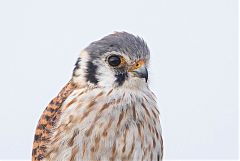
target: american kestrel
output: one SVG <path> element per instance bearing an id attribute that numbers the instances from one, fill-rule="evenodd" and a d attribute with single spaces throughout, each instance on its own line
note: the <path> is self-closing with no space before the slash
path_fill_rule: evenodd
<path id="1" fill-rule="evenodd" d="M 125 32 L 117 32 L 92 43 L 81 52 L 75 66 L 71 80 L 49 104 L 43 113 L 40 119 L 35 133 L 32 154 L 32 161 L 46 160 L 61 161 L 121 161 L 125 160 L 134 161 L 161 161 L 163 154 L 163 144 L 158 110 L 155 96 L 148 87 L 148 73 L 147 69 L 150 57 L 150 53 L 146 43 L 141 38 Z"/>

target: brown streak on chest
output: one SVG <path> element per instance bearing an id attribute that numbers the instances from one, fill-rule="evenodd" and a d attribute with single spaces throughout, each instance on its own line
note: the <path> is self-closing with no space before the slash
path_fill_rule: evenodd
<path id="1" fill-rule="evenodd" d="M 116 142 L 113 143 L 112 152 L 112 156 L 110 157 L 110 161 L 114 161 L 116 157 Z"/>
<path id="2" fill-rule="evenodd" d="M 89 113 L 92 112 L 93 108 L 92 109 L 93 106 L 96 102 L 95 101 L 91 101 L 88 106 L 86 111 L 84 112 L 82 117 L 80 118 L 79 123 L 80 124 L 84 119 L 88 117 Z"/>
<path id="3" fill-rule="evenodd" d="M 107 96 L 112 93 L 113 89 L 111 89 L 107 94 Z"/>
<path id="4" fill-rule="evenodd" d="M 124 145 L 122 149 L 123 154 L 124 153 L 126 149 L 126 141 L 128 130 L 129 132 L 129 127 L 127 126 L 124 133 Z"/>
<path id="5" fill-rule="evenodd" d="M 85 136 L 87 136 L 87 137 L 91 135 L 92 131 L 95 126 L 97 121 L 101 118 L 101 114 L 102 108 L 96 115 L 93 122 L 92 123 L 89 129 L 87 131 L 86 129 Z M 96 99 L 103 95 L 103 92 L 102 92 L 98 94 L 95 99 Z M 107 107 L 107 104 L 106 103 L 103 107 L 104 109 L 106 105 Z"/>
<path id="6" fill-rule="evenodd" d="M 135 122 L 136 120 L 136 111 L 134 103 L 132 106 L 133 114 L 133 118 Z"/>
<path id="7" fill-rule="evenodd" d="M 70 106 L 78 100 L 75 98 L 73 99 L 68 103 L 67 104 L 63 109 L 64 110 L 65 110 Z"/>
<path id="8" fill-rule="evenodd" d="M 117 127 L 119 127 L 124 116 L 125 112 L 124 111 L 120 111 L 122 112 L 120 113 L 117 125 Z"/>
<path id="9" fill-rule="evenodd" d="M 106 137 L 108 133 L 108 129 L 111 127 L 113 120 L 112 118 L 111 118 L 108 123 L 104 130 L 102 135 L 105 137 Z"/>
<path id="10" fill-rule="evenodd" d="M 158 117 L 156 113 L 155 113 L 153 109 L 151 110 L 156 120 L 157 118 L 158 120 Z"/>
<path id="11" fill-rule="evenodd" d="M 72 150 L 71 154 L 70 161 L 74 161 L 77 153 L 79 150 L 78 146 L 75 146 Z"/>
<path id="12" fill-rule="evenodd" d="M 142 129 L 141 131 L 142 128 L 140 123 L 137 123 L 138 132 L 141 142 L 141 147 L 143 150 L 144 142 L 144 137 L 142 133 Z"/>
<path id="13" fill-rule="evenodd" d="M 78 130 L 74 130 L 73 135 L 68 142 L 68 146 L 70 146 L 70 147 L 74 144 L 74 140 L 75 138 L 79 133 L 79 131 Z"/>
<path id="14" fill-rule="evenodd" d="M 135 145 L 135 137 L 133 137 L 133 140 L 130 152 L 129 153 L 127 158 L 129 159 L 127 160 L 130 160 L 133 154 L 133 152 Z"/>
<path id="15" fill-rule="evenodd" d="M 144 109 L 149 117 L 150 119 L 151 117 L 149 111 L 147 109 L 145 104 L 143 103 L 141 104 Z"/>
<path id="16" fill-rule="evenodd" d="M 82 146 L 82 160 L 84 158 L 86 150 L 86 145 L 87 147 L 86 142 L 84 142 Z"/>
<path id="17" fill-rule="evenodd" d="M 94 143 L 90 150 L 90 156 L 91 160 L 95 160 L 96 158 L 95 159 L 95 154 L 96 154 L 99 148 L 100 137 L 98 136 L 94 139 Z"/>

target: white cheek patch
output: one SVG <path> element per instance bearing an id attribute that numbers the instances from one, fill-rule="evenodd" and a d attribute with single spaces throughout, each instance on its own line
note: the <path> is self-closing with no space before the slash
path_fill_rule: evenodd
<path id="1" fill-rule="evenodd" d="M 110 70 L 108 66 L 105 64 L 98 64 L 101 66 L 97 68 L 97 73 L 96 78 L 97 78 L 99 82 L 98 81 L 98 86 L 107 87 L 113 86 L 114 83 L 116 79 L 114 71 Z"/>

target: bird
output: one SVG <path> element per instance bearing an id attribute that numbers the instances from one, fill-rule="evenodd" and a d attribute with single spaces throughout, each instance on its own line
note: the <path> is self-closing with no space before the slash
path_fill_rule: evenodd
<path id="1" fill-rule="evenodd" d="M 150 51 L 146 43 L 141 37 L 123 31 L 112 33 L 98 40 L 94 41 L 81 51 L 73 69 L 72 76 L 70 80 L 59 93 L 56 97 L 51 100 L 41 116 L 35 131 L 32 150 L 32 161 L 116 161 L 161 161 L 163 157 L 163 146 L 162 131 L 160 121 L 160 113 L 157 104 L 157 98 L 150 89 L 148 83 L 148 69 L 150 57 Z"/>

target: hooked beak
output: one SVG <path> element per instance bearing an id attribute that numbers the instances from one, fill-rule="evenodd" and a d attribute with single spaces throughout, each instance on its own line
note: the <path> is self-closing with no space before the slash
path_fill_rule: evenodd
<path id="1" fill-rule="evenodd" d="M 142 78 L 145 78 L 146 83 L 148 79 L 148 73 L 147 69 L 143 64 L 142 66 L 138 68 L 131 71 L 129 72 L 134 73 L 132 74 L 136 77 Z"/>

